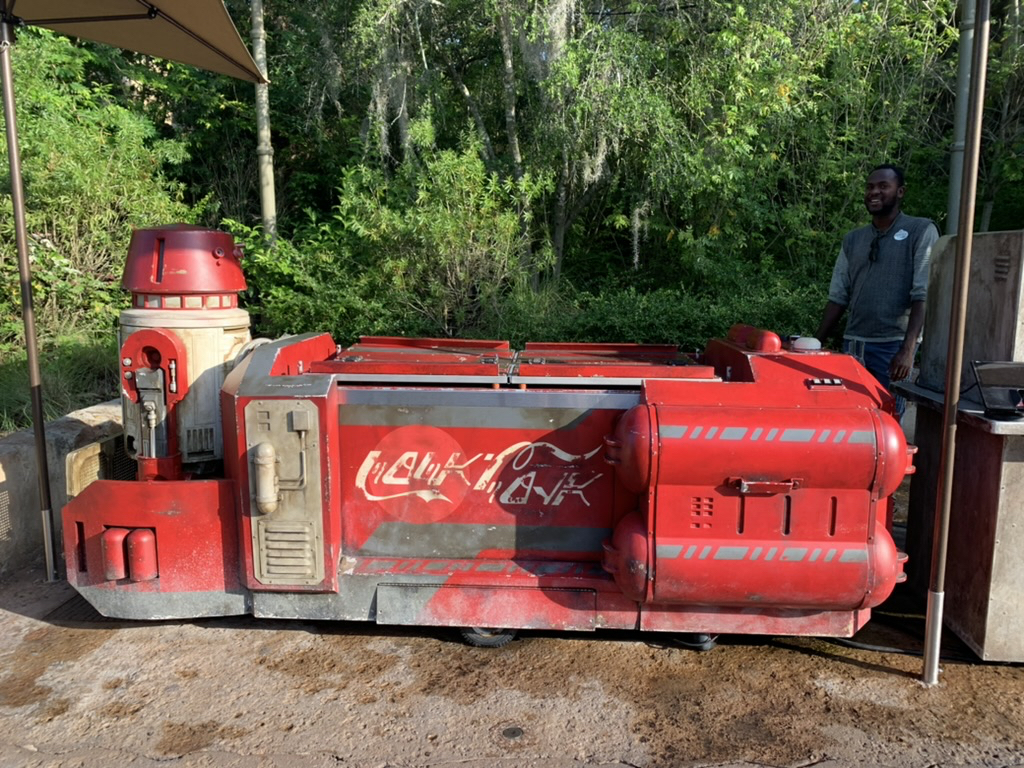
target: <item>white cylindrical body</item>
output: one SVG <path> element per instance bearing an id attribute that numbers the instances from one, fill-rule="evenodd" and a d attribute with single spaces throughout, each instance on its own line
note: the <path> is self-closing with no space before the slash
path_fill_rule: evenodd
<path id="1" fill-rule="evenodd" d="M 187 381 L 178 381 L 177 387 L 187 387 L 187 393 L 175 409 L 178 432 L 178 444 L 183 464 L 223 459 L 223 439 L 220 409 L 220 391 L 231 363 L 243 346 L 251 340 L 249 313 L 236 307 L 214 310 L 189 310 L 128 309 L 121 313 L 119 340 L 122 346 L 130 336 L 140 330 L 156 328 L 175 334 L 181 341 L 187 356 Z M 138 406 L 122 393 L 125 435 L 129 438 L 128 445 L 141 445 L 144 427 Z"/>

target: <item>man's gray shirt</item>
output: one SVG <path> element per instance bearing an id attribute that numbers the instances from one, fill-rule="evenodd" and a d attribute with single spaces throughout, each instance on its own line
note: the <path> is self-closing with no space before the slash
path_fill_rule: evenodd
<path id="1" fill-rule="evenodd" d="M 871 342 L 902 341 L 905 337 L 912 303 L 926 298 L 931 249 L 938 238 L 937 228 L 929 219 L 907 216 L 901 211 L 886 232 L 882 233 L 871 224 L 849 232 L 844 238 L 834 269 L 829 291 L 829 300 L 848 309 L 848 318 L 844 338 Z M 872 242 L 877 239 L 876 260 L 871 260 Z"/>

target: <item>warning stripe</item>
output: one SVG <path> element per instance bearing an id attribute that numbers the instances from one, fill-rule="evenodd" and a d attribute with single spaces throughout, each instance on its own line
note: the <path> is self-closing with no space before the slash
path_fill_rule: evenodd
<path id="1" fill-rule="evenodd" d="M 837 548 L 828 549 L 803 547 L 769 547 L 719 546 L 692 544 L 688 546 L 661 544 L 656 547 L 657 558 L 662 560 L 685 559 L 728 561 L 796 562 L 853 563 L 868 563 L 868 552 L 866 548 L 848 548 L 841 551 Z"/>
<path id="2" fill-rule="evenodd" d="M 668 425 L 659 425 L 659 437 L 663 440 L 707 440 L 740 441 L 744 440 L 766 442 L 795 443 L 829 442 L 830 438 L 833 445 L 842 443 L 874 445 L 876 440 L 874 430 L 836 430 L 833 438 L 833 429 L 787 428 L 756 428 L 708 426 Z"/>

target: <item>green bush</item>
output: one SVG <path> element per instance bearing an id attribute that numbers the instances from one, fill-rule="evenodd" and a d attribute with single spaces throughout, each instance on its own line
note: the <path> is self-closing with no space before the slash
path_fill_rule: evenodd
<path id="1" fill-rule="evenodd" d="M 116 336 L 112 331 L 99 337 L 86 337 L 82 335 L 58 338 L 43 342 L 40 346 L 40 368 L 45 416 L 47 420 L 56 419 L 70 412 L 115 398 L 119 391 L 118 347 Z M 27 359 L 24 350 L 8 351 L 0 362 L 0 435 L 30 426 L 32 419 L 32 413 Z"/>
<path id="2" fill-rule="evenodd" d="M 79 333 L 109 332 L 125 299 L 118 285 L 132 228 L 194 220 L 197 212 L 180 202 L 180 188 L 165 178 L 163 169 L 186 158 L 183 144 L 157 139 L 155 127 L 143 117 L 113 103 L 106 89 L 84 82 L 89 52 L 51 33 L 35 29 L 20 30 L 14 61 L 29 244 L 38 332 L 42 339 L 52 341 Z M 22 345 L 21 296 L 12 216 L 0 215 L 0 360 Z M 0 184 L 0 210 L 11 211 L 9 177 Z M 6 143 L 0 150 L 0 167 L 8 168 Z"/>

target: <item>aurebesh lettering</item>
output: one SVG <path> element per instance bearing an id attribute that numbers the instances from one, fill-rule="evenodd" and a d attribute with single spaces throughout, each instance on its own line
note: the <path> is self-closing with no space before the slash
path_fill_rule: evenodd
<path id="1" fill-rule="evenodd" d="M 601 451 L 601 445 L 583 454 L 568 453 L 550 442 L 516 442 L 497 453 L 477 453 L 469 456 L 459 450 L 442 454 L 429 450 L 372 450 L 366 455 L 357 472 L 356 486 L 371 502 L 411 497 L 430 502 L 454 502 L 444 489 L 455 483 L 461 492 L 467 490 L 488 493 L 491 501 L 497 500 L 504 505 L 538 504 L 556 507 L 571 497 L 590 507 L 585 491 L 604 474 L 581 465 Z"/>

